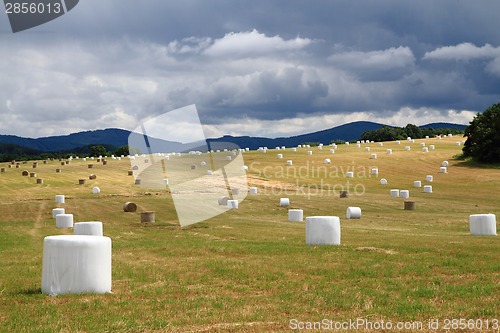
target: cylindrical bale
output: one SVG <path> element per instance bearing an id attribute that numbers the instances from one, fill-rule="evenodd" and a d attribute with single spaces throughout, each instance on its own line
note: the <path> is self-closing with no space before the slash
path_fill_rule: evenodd
<path id="1" fill-rule="evenodd" d="M 328 158 L 326 159 L 324 159 L 324 164 L 330 164 L 331 162 L 332 161 Z"/>
<path id="2" fill-rule="evenodd" d="M 432 193 L 432 186 L 430 185 L 425 185 L 424 188 L 424 193 Z"/>
<path id="3" fill-rule="evenodd" d="M 79 235 L 98 236 L 103 236 L 103 227 L 102 222 L 96 221 L 93 221 L 89 222 L 80 222 L 74 223 L 74 235 Z"/>
<path id="4" fill-rule="evenodd" d="M 6 169 L 7 168 L 4 167 L 0 168 L 0 172 L 4 173 L 5 171 L 6 173 Z"/>
<path id="5" fill-rule="evenodd" d="M 128 176 L 133 176 L 133 171 L 132 170 L 128 170 Z"/>
<path id="6" fill-rule="evenodd" d="M 283 157 L 283 155 L 281 154 L 277 154 L 277 158 L 280 159 L 284 158 Z"/>
<path id="7" fill-rule="evenodd" d="M 441 165 L 443 167 L 448 167 L 449 163 L 448 161 L 443 161 Z"/>
<path id="8" fill-rule="evenodd" d="M 94 174 L 90 174 L 89 177 L 90 180 L 94 180 L 98 177 Z"/>
<path id="9" fill-rule="evenodd" d="M 102 163 L 102 165 L 107 165 L 107 160 L 103 160 Z"/>
<path id="10" fill-rule="evenodd" d="M 348 207 L 346 211 L 346 218 L 349 219 L 360 219 L 362 214 L 361 212 L 361 208 L 359 207 Z"/>
<path id="11" fill-rule="evenodd" d="M 92 194 L 99 194 L 100 192 L 100 188 L 98 187 L 93 187 L 91 191 L 92 191 Z"/>
<path id="12" fill-rule="evenodd" d="M 421 188 L 422 186 L 422 185 L 421 181 L 414 181 L 413 183 L 413 187 L 416 188 Z"/>
<path id="13" fill-rule="evenodd" d="M 155 212 L 141 212 L 141 222 L 144 223 L 155 223 Z"/>
<path id="14" fill-rule="evenodd" d="M 36 178 L 36 173 L 34 172 L 30 172 L 30 177 L 32 178 Z"/>
<path id="15" fill-rule="evenodd" d="M 58 169 L 55 169 L 56 174 L 57 173 L 61 173 L 61 169 L 60 168 L 56 168 Z"/>
<path id="16" fill-rule="evenodd" d="M 322 150 L 322 145 L 320 145 L 316 148 L 319 150 Z"/>
<path id="17" fill-rule="evenodd" d="M 433 182 L 433 176 L 431 175 L 427 175 L 426 177 L 426 181 L 429 182 Z"/>
<path id="18" fill-rule="evenodd" d="M 169 181 L 166 177 L 164 180 L 163 178 L 163 185 L 169 185 Z"/>
<path id="19" fill-rule="evenodd" d="M 232 187 L 231 192 L 233 196 L 237 196 L 239 193 L 239 189 L 237 188 L 233 188 Z"/>
<path id="20" fill-rule="evenodd" d="M 296 152 L 297 150 L 298 149 L 294 147 L 293 149 L 292 147 L 292 152 Z"/>
<path id="21" fill-rule="evenodd" d="M 312 151 L 307 151 L 307 155 L 312 155 Z"/>
<path id="22" fill-rule="evenodd" d="M 360 142 L 359 144 L 358 142 L 356 145 L 357 148 L 360 148 L 361 146 Z"/>
<path id="23" fill-rule="evenodd" d="M 354 172 L 350 172 L 352 171 L 346 173 L 346 178 L 353 178 L 354 176 Z"/>
<path id="24" fill-rule="evenodd" d="M 202 161 L 201 163 L 200 161 L 200 166 L 202 166 L 202 167 L 207 165 L 208 164 L 204 161 Z"/>
<path id="25" fill-rule="evenodd" d="M 22 176 L 28 176 L 29 174 L 30 173 L 26 170 L 25 170 L 23 171 L 22 172 Z"/>
<path id="26" fill-rule="evenodd" d="M 405 146 L 405 150 L 408 151 L 412 150 L 411 149 L 411 147 L 409 146 Z"/>
<path id="27" fill-rule="evenodd" d="M 20 165 L 18 164 L 16 164 L 16 168 L 20 168 Z"/>
<path id="28" fill-rule="evenodd" d="M 249 188 L 250 194 L 255 195 L 258 193 L 258 188 L 256 187 L 251 187 Z"/>
<path id="29" fill-rule="evenodd" d="M 287 166 L 292 166 L 293 165 L 293 161 L 291 160 L 287 160 L 286 164 L 287 162 Z"/>
<path id="30" fill-rule="evenodd" d="M 379 146 L 383 146 L 383 143 L 381 142 L 378 143 Z"/>
<path id="31" fill-rule="evenodd" d="M 93 168 L 93 164 L 88 164 L 88 168 L 90 169 Z"/>
<path id="32" fill-rule="evenodd" d="M 423 147 L 422 151 L 425 153 L 426 153 L 430 150 L 426 147 Z"/>
<path id="33" fill-rule="evenodd" d="M 226 160 L 229 161 L 233 160 L 232 159 L 232 157 L 230 156 L 226 156 Z"/>
<path id="34" fill-rule="evenodd" d="M 334 149 L 330 149 L 329 152 L 330 154 L 334 154 L 335 152 L 335 150 Z"/>
<path id="35" fill-rule="evenodd" d="M 227 207 L 231 209 L 238 209 L 238 200 L 228 200 L 227 203 Z"/>
<path id="36" fill-rule="evenodd" d="M 60 161 L 60 165 L 64 166 L 66 164 L 63 160 L 61 163 Z"/>
<path id="37" fill-rule="evenodd" d="M 365 147 L 365 151 L 370 152 L 371 148 L 369 147 Z"/>
<path id="38" fill-rule="evenodd" d="M 299 209 L 289 209 L 288 212 L 288 221 L 293 222 L 303 222 L 303 210 Z"/>
<path id="39" fill-rule="evenodd" d="M 438 172 L 443 173 L 447 173 L 447 167 L 440 167 L 440 171 Z"/>
<path id="40" fill-rule="evenodd" d="M 370 159 L 376 159 L 377 158 L 377 154 L 371 154 L 370 157 Z"/>
<path id="41" fill-rule="evenodd" d="M 341 235 L 340 220 L 338 216 L 311 216 L 306 218 L 306 245 L 340 245 Z"/>
<path id="42" fill-rule="evenodd" d="M 73 226 L 73 214 L 60 214 L 56 215 L 56 228 L 72 228 Z"/>
<path id="43" fill-rule="evenodd" d="M 197 169 L 197 165 L 196 164 L 192 164 L 191 166 L 191 170 L 196 170 Z"/>
<path id="44" fill-rule="evenodd" d="M 218 204 L 221 206 L 227 206 L 227 203 L 229 199 L 227 196 L 223 196 L 224 197 L 220 197 L 218 200 Z"/>
<path id="45" fill-rule="evenodd" d="M 137 205 L 133 202 L 126 202 L 123 207 L 124 212 L 135 212 L 137 209 Z"/>
<path id="46" fill-rule="evenodd" d="M 34 163 L 32 167 L 33 168 L 37 168 L 37 164 Z"/>
<path id="47" fill-rule="evenodd" d="M 470 227 L 470 234 L 473 235 L 497 235 L 496 224 L 496 214 L 473 214 L 475 215 L 470 215 L 469 219 Z"/>
<path id="48" fill-rule="evenodd" d="M 387 179 L 383 178 L 381 179 L 380 180 L 380 184 L 383 185 L 387 185 L 388 181 L 387 183 Z"/>
<path id="49" fill-rule="evenodd" d="M 435 150 L 435 146 L 434 145 L 430 145 L 429 148 L 431 150 Z"/>
<path id="50" fill-rule="evenodd" d="M 212 176 L 213 175 L 213 171 L 211 170 L 207 170 L 207 175 Z"/>
<path id="51" fill-rule="evenodd" d="M 141 184 L 141 180 L 139 179 L 135 179 L 135 185 L 140 185 Z"/>
<path id="52" fill-rule="evenodd" d="M 79 185 L 83 185 L 87 182 L 86 181 L 85 179 L 79 179 Z"/>
<path id="53" fill-rule="evenodd" d="M 54 218 L 55 219 L 57 215 L 61 214 L 65 214 L 65 209 L 63 208 L 56 208 L 52 209 L 52 218 Z"/>
<path id="54" fill-rule="evenodd" d="M 136 165 L 135 164 L 132 168 L 132 170 L 139 170 L 139 167 Z"/>
<path id="55" fill-rule="evenodd" d="M 285 207 L 290 206 L 290 202 L 289 198 L 280 198 L 280 205 L 281 207 Z"/>
<path id="56" fill-rule="evenodd" d="M 407 199 L 410 197 L 410 193 L 409 190 L 400 190 L 400 193 L 399 194 L 400 198 Z"/>
<path id="57" fill-rule="evenodd" d="M 378 173 L 378 168 L 372 168 L 371 170 L 371 174 L 374 175 L 378 175 L 379 171 Z"/>
<path id="58" fill-rule="evenodd" d="M 392 149 L 387 149 L 386 152 L 386 154 L 390 154 L 388 155 L 392 154 Z"/>
<path id="59" fill-rule="evenodd" d="M 43 164 L 47 164 L 47 160 L 45 160 L 44 159 Z"/>
<path id="60" fill-rule="evenodd" d="M 405 200 L 404 203 L 404 210 L 415 210 L 416 208 L 416 203 L 415 201 L 411 201 Z"/>
<path id="61" fill-rule="evenodd" d="M 37 178 L 36 183 L 39 184 L 43 184 L 44 180 L 40 178 Z"/>
<path id="62" fill-rule="evenodd" d="M 55 195 L 55 202 L 58 203 L 65 203 L 65 196 L 63 195 Z"/>
<path id="63" fill-rule="evenodd" d="M 349 194 L 347 190 L 341 190 L 340 193 L 339 197 L 342 198 L 348 198 L 349 196 Z"/>
<path id="64" fill-rule="evenodd" d="M 456 146 L 461 146 L 461 142 L 456 142 Z"/>
<path id="65" fill-rule="evenodd" d="M 391 197 L 399 197 L 400 193 L 399 189 L 391 189 L 390 192 Z"/>

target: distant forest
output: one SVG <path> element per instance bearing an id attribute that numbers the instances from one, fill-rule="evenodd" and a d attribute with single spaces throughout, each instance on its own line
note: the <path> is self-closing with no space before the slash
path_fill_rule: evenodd
<path id="1" fill-rule="evenodd" d="M 421 128 L 413 124 L 409 124 L 404 127 L 396 127 L 384 126 L 378 129 L 364 132 L 360 139 L 363 140 L 368 140 L 378 142 L 384 141 L 405 140 L 409 137 L 413 139 L 419 139 L 427 137 L 425 136 L 433 137 L 437 135 L 444 135 L 451 134 L 455 135 L 464 134 L 464 130 L 453 128 Z"/>

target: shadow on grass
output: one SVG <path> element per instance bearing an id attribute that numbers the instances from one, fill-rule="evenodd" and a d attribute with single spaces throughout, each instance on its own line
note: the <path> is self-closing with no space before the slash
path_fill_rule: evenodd
<path id="1" fill-rule="evenodd" d="M 456 161 L 460 161 L 454 166 L 471 168 L 486 169 L 500 169 L 500 164 L 498 163 L 489 164 L 483 163 L 476 161 L 471 158 L 466 158 L 461 155 L 457 155 L 452 157 Z"/>
<path id="2" fill-rule="evenodd" d="M 42 292 L 40 287 L 32 287 L 30 288 L 22 289 L 18 292 L 15 292 L 15 294 L 22 295 L 38 295 L 42 294 Z"/>

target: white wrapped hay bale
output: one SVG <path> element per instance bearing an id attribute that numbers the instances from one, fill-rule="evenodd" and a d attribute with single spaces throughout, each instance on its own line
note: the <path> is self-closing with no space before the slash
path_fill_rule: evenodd
<path id="1" fill-rule="evenodd" d="M 231 189 L 231 193 L 234 197 L 235 196 L 239 195 L 239 189 L 237 188 L 233 188 Z"/>
<path id="2" fill-rule="evenodd" d="M 232 156 L 226 156 L 226 160 L 229 161 L 233 160 L 232 159 Z"/>
<path id="3" fill-rule="evenodd" d="M 425 147 L 426 145 L 426 144 L 422 142 L 423 143 L 420 143 L 421 148 L 422 147 Z"/>
<path id="4" fill-rule="evenodd" d="M 443 161 L 441 165 L 443 167 L 448 167 L 449 166 L 449 162 L 447 161 Z"/>
<path id="5" fill-rule="evenodd" d="M 370 152 L 371 148 L 369 147 L 365 147 L 365 150 L 366 152 Z"/>
<path id="6" fill-rule="evenodd" d="M 370 159 L 377 159 L 377 154 L 371 154 L 370 157 Z"/>
<path id="7" fill-rule="evenodd" d="M 380 184 L 383 185 L 387 185 L 388 181 L 387 183 L 387 179 L 383 178 L 381 179 L 380 180 Z"/>
<path id="8" fill-rule="evenodd" d="M 386 154 L 391 155 L 393 153 L 392 149 L 387 149 L 386 152 Z"/>
<path id="9" fill-rule="evenodd" d="M 456 142 L 456 146 L 461 146 L 461 142 Z"/>
<path id="10" fill-rule="evenodd" d="M 63 195 L 56 195 L 55 198 L 55 202 L 58 203 L 65 203 L 65 196 Z"/>
<path id="11" fill-rule="evenodd" d="M 447 168 L 445 167 L 440 167 L 440 171 L 438 172 L 443 173 L 447 173 Z"/>
<path id="12" fill-rule="evenodd" d="M 280 159 L 284 158 L 283 157 L 283 155 L 281 154 L 277 154 L 277 158 Z"/>
<path id="13" fill-rule="evenodd" d="M 330 149 L 329 152 L 330 154 L 334 154 L 335 152 L 335 150 L 334 149 Z"/>
<path id="14" fill-rule="evenodd" d="M 74 235 L 79 235 L 98 236 L 103 236 L 103 227 L 102 222 L 97 221 L 94 221 L 90 222 L 80 222 L 74 223 Z"/>
<path id="15" fill-rule="evenodd" d="M 346 178 L 353 178 L 354 176 L 354 172 L 350 171 L 348 172 L 346 172 Z"/>
<path id="16" fill-rule="evenodd" d="M 258 194 L 258 188 L 256 187 L 251 187 L 249 188 L 250 194 L 254 195 Z"/>
<path id="17" fill-rule="evenodd" d="M 411 149 L 411 147 L 409 146 L 405 146 L 405 150 L 408 151 L 412 150 Z"/>
<path id="18" fill-rule="evenodd" d="M 292 152 L 296 152 L 297 150 L 298 149 L 294 147 L 293 149 L 292 147 Z"/>
<path id="19" fill-rule="evenodd" d="M 410 196 L 409 190 L 400 190 L 399 195 L 399 197 L 404 199 L 408 199 Z"/>
<path id="20" fill-rule="evenodd" d="M 400 145 L 401 143 L 400 139 L 399 141 L 398 139 L 396 142 L 397 145 Z"/>
<path id="21" fill-rule="evenodd" d="M 348 207 L 346 211 L 346 218 L 349 219 L 360 219 L 362 214 L 361 209 L 360 207 Z"/>
<path id="22" fill-rule="evenodd" d="M 288 212 L 288 221 L 293 222 L 303 222 L 303 210 L 299 209 L 289 209 Z"/>
<path id="23" fill-rule="evenodd" d="M 99 294 L 111 292 L 112 281 L 111 266 L 111 239 L 108 237 L 97 237 L 81 235 L 60 235 L 44 237 L 42 273 L 42 293 L 52 295 L 90 293 L 97 293 Z"/>
<path id="24" fill-rule="evenodd" d="M 427 175 L 426 177 L 426 181 L 429 182 L 433 182 L 433 176 L 431 175 Z"/>
<path id="25" fill-rule="evenodd" d="M 285 207 L 290 206 L 290 202 L 289 198 L 280 198 L 280 205 L 281 207 Z"/>
<path id="26" fill-rule="evenodd" d="M 496 226 L 496 214 L 473 214 L 475 215 L 470 215 L 469 219 L 470 227 L 470 235 L 497 235 Z"/>
<path id="27" fill-rule="evenodd" d="M 228 200 L 227 203 L 227 207 L 231 209 L 238 209 L 238 200 Z"/>
<path id="28" fill-rule="evenodd" d="M 340 245 L 341 234 L 340 221 L 339 216 L 311 216 L 306 218 L 306 245 Z"/>
<path id="29" fill-rule="evenodd" d="M 287 160 L 286 164 L 287 162 L 287 166 L 292 166 L 293 165 L 293 161 L 291 160 Z"/>
<path id="30" fill-rule="evenodd" d="M 434 145 L 430 145 L 429 148 L 431 150 L 435 150 L 435 146 Z"/>
<path id="31" fill-rule="evenodd" d="M 248 166 L 244 165 L 243 167 L 242 165 L 242 171 L 247 171 L 248 170 Z"/>
<path id="32" fill-rule="evenodd" d="M 211 170 L 207 170 L 207 175 L 212 176 L 213 175 L 213 171 Z"/>
<path id="33" fill-rule="evenodd" d="M 56 208 L 52 209 L 52 218 L 54 218 L 55 219 L 57 215 L 61 214 L 65 214 L 65 209 L 63 208 Z"/>
<path id="34" fill-rule="evenodd" d="M 200 161 L 200 166 L 202 166 L 202 167 L 207 165 L 208 164 L 204 161 L 202 161 L 201 163 Z"/>
<path id="35" fill-rule="evenodd" d="M 73 214 L 57 214 L 56 217 L 56 228 L 72 228 L 73 226 Z"/>
<path id="36" fill-rule="evenodd" d="M 378 175 L 379 171 L 378 168 L 372 168 L 371 170 L 371 174 L 374 175 Z"/>
<path id="37" fill-rule="evenodd" d="M 169 185 L 169 179 L 168 180 L 167 178 L 163 179 L 163 183 L 162 181 L 163 185 Z"/>
<path id="38" fill-rule="evenodd" d="M 307 155 L 312 155 L 313 152 L 311 151 L 307 151 Z"/>
<path id="39" fill-rule="evenodd" d="M 224 196 L 218 199 L 218 204 L 221 206 L 227 206 L 227 203 L 229 199 L 227 196 Z"/>
<path id="40" fill-rule="evenodd" d="M 391 189 L 390 192 L 391 197 L 399 197 L 400 193 L 399 189 Z"/>
<path id="41" fill-rule="evenodd" d="M 361 146 L 360 142 L 359 144 L 358 142 L 356 145 L 357 148 L 360 148 Z"/>
<path id="42" fill-rule="evenodd" d="M 322 150 L 323 146 L 321 145 L 320 144 L 317 148 L 318 150 Z"/>
<path id="43" fill-rule="evenodd" d="M 413 186 L 415 188 L 421 188 L 422 186 L 422 185 L 421 181 L 414 181 Z"/>
<path id="44" fill-rule="evenodd" d="M 349 145 L 350 143 L 349 142 L 345 142 L 345 145 Z"/>
<path id="45" fill-rule="evenodd" d="M 380 143 L 379 141 L 378 146 L 382 147 L 384 145 L 381 141 Z"/>
<path id="46" fill-rule="evenodd" d="M 92 190 L 92 194 L 99 194 L 100 192 L 100 188 L 98 187 L 93 187 Z"/>
<path id="47" fill-rule="evenodd" d="M 423 147 L 422 151 L 425 153 L 428 153 L 429 151 L 430 150 L 426 147 Z"/>
<path id="48" fill-rule="evenodd" d="M 325 163 L 323 164 L 330 164 L 331 162 L 332 161 L 328 158 L 326 160 L 325 158 L 323 162 Z"/>
<path id="49" fill-rule="evenodd" d="M 432 193 L 432 185 L 425 185 L 424 188 L 424 193 Z"/>

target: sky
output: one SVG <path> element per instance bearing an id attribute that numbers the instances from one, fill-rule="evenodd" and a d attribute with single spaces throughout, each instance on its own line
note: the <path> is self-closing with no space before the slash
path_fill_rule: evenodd
<path id="1" fill-rule="evenodd" d="M 439 121 L 466 124 L 479 112 L 500 101 L 500 0 L 426 0 L 413 1 L 393 0 L 253 0 L 191 0 L 175 1 L 153 0 L 81 0 L 77 6 L 63 16 L 40 26 L 13 34 L 4 10 L 0 14 L 0 133 L 31 137 L 61 135 L 79 131 L 109 128 L 134 129 L 142 123 L 175 109 L 195 104 L 207 136 L 240 135 L 275 137 L 303 134 L 361 120 L 400 126 L 410 123 L 420 125 Z"/>

